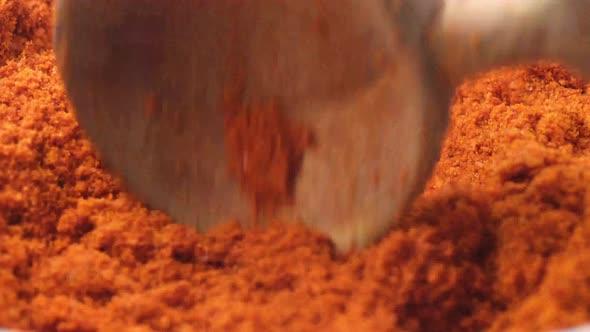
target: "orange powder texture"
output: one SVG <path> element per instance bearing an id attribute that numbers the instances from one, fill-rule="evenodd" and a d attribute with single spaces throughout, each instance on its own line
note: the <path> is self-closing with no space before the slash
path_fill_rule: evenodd
<path id="1" fill-rule="evenodd" d="M 5 61 L 19 55 L 27 44 L 38 50 L 49 48 L 51 41 L 51 12 L 52 0 L 0 0 L 0 65 L 5 63 Z"/>
<path id="2" fill-rule="evenodd" d="M 231 176 L 240 183 L 242 191 L 249 197 L 252 207 L 254 216 L 271 215 L 282 206 L 292 204 L 295 180 L 303 159 L 304 153 L 311 143 L 311 133 L 302 126 L 297 125 L 287 119 L 278 102 L 274 100 L 252 103 L 246 106 L 230 93 L 226 93 L 224 98 L 225 126 L 225 140 L 228 170 Z"/>
<path id="3" fill-rule="evenodd" d="M 590 99 L 587 86 L 556 65 L 543 65 L 496 70 L 461 86 L 452 107 L 452 123 L 440 162 L 424 194 L 418 199 L 403 228 L 391 232 L 383 241 L 364 251 L 344 257 L 336 256 L 329 240 L 298 225 L 275 223 L 265 230 L 244 230 L 232 223 L 204 234 L 174 223 L 159 212 L 147 210 L 126 195 L 116 180 L 105 173 L 75 120 L 56 71 L 51 51 L 42 49 L 48 39 L 28 32 L 50 24 L 47 1 L 0 1 L 0 8 L 21 8 L 17 11 L 0 11 L 0 25 L 14 28 L 2 31 L 0 49 L 8 60 L 0 69 L 0 326 L 43 331 L 538 331 L 590 321 L 590 194 Z M 18 42 L 22 37 L 33 41 L 17 58 Z"/>

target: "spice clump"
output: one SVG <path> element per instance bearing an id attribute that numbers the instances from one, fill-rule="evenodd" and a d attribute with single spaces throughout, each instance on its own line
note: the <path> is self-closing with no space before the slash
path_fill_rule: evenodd
<path id="1" fill-rule="evenodd" d="M 172 222 L 164 214 L 147 209 L 124 193 L 118 180 L 104 171 L 92 147 L 77 124 L 59 79 L 49 42 L 51 0 L 0 0 L 0 231 L 0 326 L 25 330 L 52 331 L 468 331 L 537 331 L 565 327 L 590 321 L 590 222 L 586 209 L 590 208 L 590 86 L 554 63 L 494 70 L 467 82 L 458 89 L 451 111 L 451 124 L 437 168 L 426 189 L 400 227 L 371 248 L 344 257 L 336 255 L 330 242 L 323 236 L 293 223 L 274 223 L 267 228 L 246 230 L 235 224 L 227 224 L 205 233 Z M 254 112 L 234 120 L 254 128 L 263 127 L 272 134 L 282 119 L 264 122 Z M 258 194 L 263 198 L 275 190 L 285 190 L 285 167 L 280 167 L 279 184 L 244 182 L 267 189 Z M 285 146 L 301 147 L 301 141 L 288 139 Z M 237 155 L 255 148 L 253 139 Z M 271 104 L 253 110 L 281 110 Z"/>
<path id="2" fill-rule="evenodd" d="M 278 100 L 273 99 L 246 104 L 229 89 L 224 96 L 223 111 L 225 115 L 225 140 L 228 170 L 231 176 L 238 181 L 244 194 L 249 197 L 254 217 L 264 216 L 270 217 L 282 207 L 293 203 L 294 187 L 296 178 L 302 163 L 305 151 L 312 144 L 312 136 L 310 130 L 288 118 Z"/>

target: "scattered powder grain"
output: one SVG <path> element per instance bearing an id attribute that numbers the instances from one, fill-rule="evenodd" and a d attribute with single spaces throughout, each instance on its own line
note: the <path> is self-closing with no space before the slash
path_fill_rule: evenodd
<path id="1" fill-rule="evenodd" d="M 28 43 L 37 50 L 47 49 L 50 45 L 51 41 L 51 7 L 54 0 L 0 0 L 0 65 L 4 64 L 7 60 L 18 56 L 23 50 Z"/>
<path id="2" fill-rule="evenodd" d="M 57 74 L 49 47 L 50 1 L 0 0 L 0 87 L 0 326 L 45 331 L 539 331 L 590 321 L 590 136 L 590 85 L 578 80 L 559 67 L 551 64 L 497 70 L 465 83 L 458 91 L 452 110 L 452 123 L 440 162 L 424 194 L 418 199 L 403 228 L 396 230 L 375 246 L 354 255 L 337 257 L 328 239 L 296 225 L 274 224 L 266 230 L 244 230 L 232 223 L 203 234 L 171 222 L 164 214 L 147 210 L 123 193 L 118 182 L 106 173 L 74 119 Z"/>
<path id="3" fill-rule="evenodd" d="M 240 184 L 242 192 L 249 197 L 254 217 L 261 217 L 273 215 L 279 208 L 293 203 L 294 186 L 296 177 L 302 163 L 305 150 L 312 144 L 312 135 L 304 126 L 295 124 L 286 118 L 281 109 L 281 103 L 277 100 L 269 100 L 254 102 L 244 106 L 239 94 L 230 89 L 226 89 L 223 104 L 223 110 L 225 114 L 225 142 L 228 170 L 231 176 Z"/>

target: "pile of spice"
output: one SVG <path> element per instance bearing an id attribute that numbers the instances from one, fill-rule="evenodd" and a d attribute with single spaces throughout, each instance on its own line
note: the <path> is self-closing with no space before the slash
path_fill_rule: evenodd
<path id="1" fill-rule="evenodd" d="M 51 0 L 0 0 L 0 326 L 37 331 L 364 331 L 541 331 L 590 321 L 590 209 L 590 96 L 586 93 L 590 87 L 557 65 L 547 64 L 497 70 L 465 83 L 458 91 L 452 109 L 452 123 L 440 162 L 424 194 L 419 198 L 402 229 L 392 231 L 383 241 L 364 251 L 344 257 L 336 255 L 329 240 L 298 225 L 277 223 L 264 230 L 245 230 L 231 223 L 204 234 L 170 221 L 164 214 L 146 209 L 123 192 L 118 181 L 102 170 L 99 159 L 79 128 L 64 93 L 50 48 Z"/>

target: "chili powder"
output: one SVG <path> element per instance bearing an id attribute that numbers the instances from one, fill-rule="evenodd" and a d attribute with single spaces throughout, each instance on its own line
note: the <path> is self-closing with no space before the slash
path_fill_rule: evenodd
<path id="1" fill-rule="evenodd" d="M 423 195 L 418 199 L 403 226 L 369 249 L 343 257 L 336 255 L 329 240 L 296 224 L 276 222 L 266 229 L 243 230 L 236 224 L 227 224 L 204 234 L 170 221 L 163 213 L 148 210 L 125 194 L 117 180 L 102 170 L 100 161 L 78 125 L 59 79 L 50 47 L 51 0 L 0 0 L 0 326 L 43 331 L 286 331 L 534 331 L 569 326 L 590 320 L 590 197 L 590 86 L 554 63 L 499 69 L 466 82 L 459 88 L 451 110 L 452 122 L 439 164 Z"/>
<path id="2" fill-rule="evenodd" d="M 303 160 L 305 150 L 311 146 L 313 142 L 311 131 L 304 126 L 288 118 L 282 108 L 280 101 L 276 99 L 248 102 L 244 101 L 239 89 L 227 87 L 222 104 L 225 120 L 225 142 L 227 163 L 229 176 L 238 182 L 243 193 L 248 197 L 254 219 L 258 220 L 270 218 L 282 207 L 290 205 L 294 202 L 294 191 L 295 181 Z"/>

